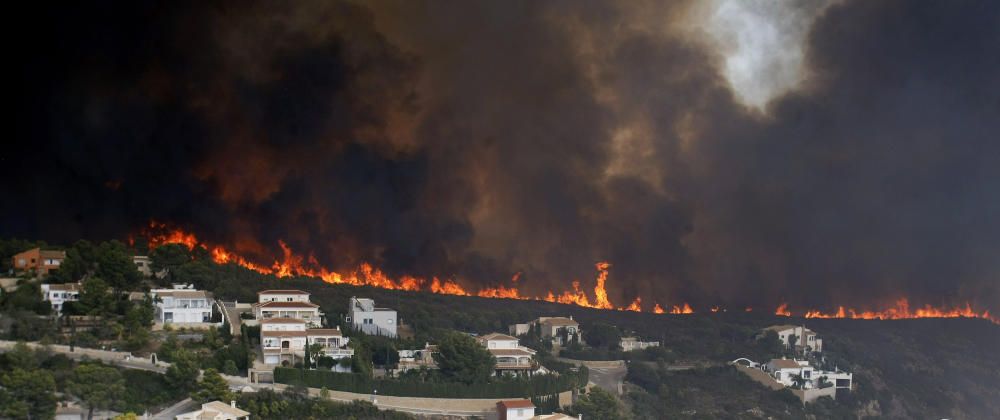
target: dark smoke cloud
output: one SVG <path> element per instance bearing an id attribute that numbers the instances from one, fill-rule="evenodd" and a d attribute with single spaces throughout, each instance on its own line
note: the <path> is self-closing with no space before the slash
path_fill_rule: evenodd
<path id="1" fill-rule="evenodd" d="M 817 306 L 841 303 L 879 305 L 903 295 L 933 304 L 967 300 L 1000 308 L 1000 221 L 1000 144 L 995 139 L 1000 128 L 1000 6 L 991 2 L 912 3 L 847 1 L 831 4 L 812 26 L 806 46 L 809 78 L 797 89 L 771 101 L 764 113 L 743 106 L 720 72 L 722 57 L 687 28 L 689 4 L 650 2 L 409 2 L 313 2 L 86 6 L 24 11 L 33 34 L 14 48 L 19 70 L 13 144 L 0 151 L 0 168 L 6 187 L 0 210 L 0 234 L 67 242 L 80 238 L 123 238 L 152 218 L 176 224 L 260 258 L 279 255 L 278 239 L 334 268 L 347 268 L 368 260 L 395 274 L 455 276 L 466 283 L 497 284 L 523 271 L 522 284 L 533 292 L 565 288 L 570 279 L 592 286 L 595 260 L 612 261 L 611 298 L 620 303 L 640 294 L 647 301 L 765 305 L 785 301 Z"/>

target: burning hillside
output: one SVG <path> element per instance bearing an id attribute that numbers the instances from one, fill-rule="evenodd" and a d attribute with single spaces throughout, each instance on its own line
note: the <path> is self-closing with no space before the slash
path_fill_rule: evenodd
<path id="1" fill-rule="evenodd" d="M 304 256 L 295 252 L 283 241 L 278 242 L 284 254 L 269 265 L 259 264 L 220 245 L 204 243 L 194 234 L 153 221 L 141 233 L 152 247 L 168 244 L 181 244 L 192 250 L 198 246 L 207 250 L 213 261 L 219 264 L 234 264 L 260 273 L 284 277 L 299 276 L 319 278 L 328 283 L 375 287 L 394 290 L 421 291 L 442 294 L 526 300 L 536 300 L 601 309 L 643 312 L 643 299 L 638 296 L 627 306 L 615 306 L 608 297 L 607 284 L 611 263 L 598 261 L 594 266 L 598 273 L 592 299 L 581 287 L 579 281 L 571 281 L 571 289 L 558 292 L 550 290 L 543 296 L 533 296 L 523 293 L 517 285 L 522 273 L 516 273 L 511 279 L 512 285 L 472 289 L 462 285 L 455 279 L 433 277 L 429 279 L 412 276 L 403 276 L 393 279 L 381 270 L 367 263 L 363 263 L 351 271 L 337 272 L 322 266 L 314 255 Z M 834 313 L 827 313 L 817 310 L 806 310 L 799 313 L 806 318 L 839 318 L 888 320 L 918 318 L 984 318 L 1000 325 L 1000 320 L 990 314 L 989 310 L 977 311 L 968 303 L 961 307 L 933 307 L 929 305 L 911 309 L 907 298 L 896 300 L 895 306 L 880 310 L 862 310 L 841 306 Z M 672 305 L 668 311 L 657 302 L 645 310 L 657 314 L 692 314 L 696 312 L 688 302 Z M 777 316 L 793 316 L 788 304 L 783 302 L 774 312 Z M 727 312 L 725 308 L 716 305 L 709 309 L 712 313 Z M 743 310 L 750 313 L 752 308 L 748 307 Z"/>

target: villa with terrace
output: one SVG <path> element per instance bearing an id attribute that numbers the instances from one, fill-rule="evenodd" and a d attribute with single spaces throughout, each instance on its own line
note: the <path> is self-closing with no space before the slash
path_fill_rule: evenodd
<path id="1" fill-rule="evenodd" d="M 533 357 L 536 352 L 529 348 L 519 345 L 519 340 L 515 337 L 499 333 L 492 333 L 475 338 L 480 343 L 496 358 L 495 375 L 527 375 L 547 373 L 546 369 L 539 364 Z"/>
<path id="2" fill-rule="evenodd" d="M 339 328 L 308 328 L 308 324 L 303 319 L 285 318 L 269 318 L 261 321 L 260 342 L 264 365 L 291 365 L 304 359 L 306 345 L 320 345 L 319 355 L 339 359 L 352 356 L 355 352 L 348 347 L 349 337 L 344 337 Z"/>

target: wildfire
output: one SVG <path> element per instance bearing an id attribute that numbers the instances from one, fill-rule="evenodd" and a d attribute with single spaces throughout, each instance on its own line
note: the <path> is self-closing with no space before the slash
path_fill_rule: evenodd
<path id="1" fill-rule="evenodd" d="M 839 307 L 835 313 L 823 313 L 819 311 L 806 311 L 804 318 L 840 318 L 863 319 L 878 319 L 883 320 L 921 318 L 981 318 L 990 320 L 996 323 L 1000 323 L 1000 321 L 992 316 L 987 309 L 977 313 L 968 302 L 962 307 L 956 307 L 944 309 L 926 305 L 912 310 L 907 299 L 903 298 L 896 301 L 894 306 L 881 311 L 859 311 L 852 308 Z"/>
<path id="2" fill-rule="evenodd" d="M 281 277 L 301 276 L 319 278 L 328 283 L 378 287 L 388 289 L 414 291 L 429 291 L 433 293 L 454 295 L 527 300 L 531 299 L 594 308 L 642 312 L 642 299 L 638 296 L 627 306 L 615 307 L 609 299 L 606 287 L 611 264 L 607 262 L 598 262 L 594 265 L 598 273 L 592 299 L 581 289 L 578 281 L 571 281 L 572 289 L 557 293 L 550 290 L 544 297 L 523 295 L 517 286 L 522 273 L 516 272 L 511 279 L 512 286 L 501 285 L 472 291 L 467 290 L 454 280 L 432 277 L 429 282 L 423 278 L 404 276 L 394 280 L 377 268 L 367 263 L 362 263 L 352 271 L 336 272 L 324 268 L 312 254 L 307 257 L 295 253 L 288 244 L 279 240 L 278 244 L 282 250 L 282 257 L 268 266 L 253 262 L 238 254 L 223 247 L 200 242 L 194 234 L 178 229 L 171 229 L 165 224 L 151 221 L 148 227 L 141 232 L 152 248 L 166 244 L 181 244 L 190 249 L 201 247 L 206 250 L 213 261 L 219 264 L 235 264 L 256 272 Z M 895 306 L 879 311 L 861 311 L 841 306 L 833 314 L 810 309 L 802 315 L 806 318 L 841 318 L 886 320 L 916 318 L 984 318 L 1000 325 L 1000 319 L 992 316 L 988 310 L 977 312 L 967 302 L 964 307 L 936 308 L 929 305 L 911 309 L 908 300 L 904 298 L 896 301 Z M 688 303 L 670 306 L 669 314 L 691 314 L 696 313 Z M 783 303 L 774 311 L 775 315 L 788 317 L 792 316 L 787 303 Z M 664 314 L 668 312 L 659 303 L 655 303 L 651 313 Z M 710 312 L 719 312 L 720 306 L 709 307 Z M 744 312 L 752 312 L 752 307 L 746 307 Z"/>

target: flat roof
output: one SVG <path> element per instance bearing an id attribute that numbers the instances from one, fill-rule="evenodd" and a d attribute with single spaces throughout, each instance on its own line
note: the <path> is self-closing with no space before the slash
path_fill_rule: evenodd
<path id="1" fill-rule="evenodd" d="M 255 304 L 259 307 L 266 308 L 317 308 L 320 306 L 309 302 L 302 302 L 296 301 L 288 302 L 270 301 Z"/>
<path id="2" fill-rule="evenodd" d="M 259 321 L 263 324 L 304 324 L 306 321 L 300 319 L 280 317 L 281 318 L 269 318 Z"/>
<path id="3" fill-rule="evenodd" d="M 293 289 L 276 289 L 272 290 L 264 290 L 257 293 L 258 295 L 279 294 L 291 294 L 310 295 L 310 293 L 301 290 Z"/>

